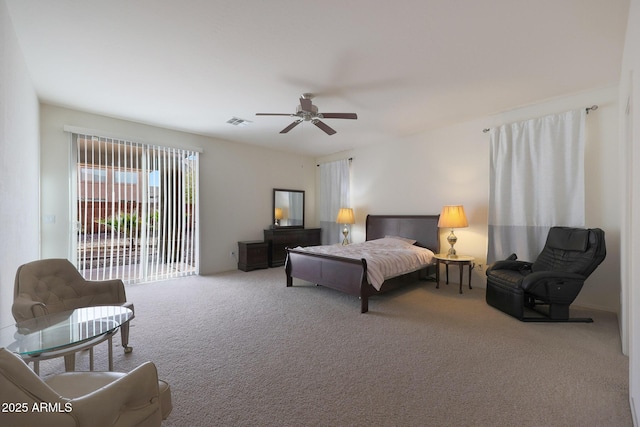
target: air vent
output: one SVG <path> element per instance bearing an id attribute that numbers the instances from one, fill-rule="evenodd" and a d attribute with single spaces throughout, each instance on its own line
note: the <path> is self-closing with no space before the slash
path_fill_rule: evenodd
<path id="1" fill-rule="evenodd" d="M 227 123 L 228 123 L 235 126 L 246 126 L 252 122 L 247 120 L 236 117 L 233 117 L 226 122 Z"/>

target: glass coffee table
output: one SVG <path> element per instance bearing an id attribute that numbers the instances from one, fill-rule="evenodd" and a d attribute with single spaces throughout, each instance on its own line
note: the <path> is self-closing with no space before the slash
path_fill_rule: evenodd
<path id="1" fill-rule="evenodd" d="M 39 375 L 39 361 L 64 356 L 66 372 L 75 370 L 75 353 L 82 350 L 89 349 L 90 353 L 90 371 L 94 368 L 93 347 L 102 342 L 108 340 L 109 371 L 113 370 L 112 338 L 120 326 L 129 321 L 135 316 L 131 309 L 121 306 L 93 306 L 55 313 L 23 321 L 0 329 L 0 346 L 20 355 L 27 363 L 34 362 L 34 371 Z"/>

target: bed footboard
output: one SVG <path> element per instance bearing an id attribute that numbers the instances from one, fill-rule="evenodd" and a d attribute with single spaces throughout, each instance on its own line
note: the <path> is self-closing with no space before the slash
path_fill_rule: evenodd
<path id="1" fill-rule="evenodd" d="M 368 297 L 376 291 L 367 281 L 367 269 L 366 260 L 360 260 L 305 252 L 287 248 L 287 257 L 285 265 L 285 270 L 287 279 L 286 286 L 290 288 L 293 284 L 293 277 L 360 297 L 361 301 L 361 313 L 366 313 L 368 309 Z"/>

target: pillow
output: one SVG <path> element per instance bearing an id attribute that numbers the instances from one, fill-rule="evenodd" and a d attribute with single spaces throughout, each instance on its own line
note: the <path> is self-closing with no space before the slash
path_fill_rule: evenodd
<path id="1" fill-rule="evenodd" d="M 416 243 L 418 241 L 413 239 L 396 236 L 386 235 L 385 238 L 389 238 L 401 240 L 408 243 L 412 245 Z"/>

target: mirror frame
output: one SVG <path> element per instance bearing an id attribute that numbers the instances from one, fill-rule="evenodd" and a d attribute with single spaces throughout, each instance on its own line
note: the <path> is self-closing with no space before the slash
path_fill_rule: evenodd
<path id="1" fill-rule="evenodd" d="M 271 228 L 304 228 L 305 224 L 305 191 L 303 190 L 284 189 L 278 188 L 274 188 L 273 191 L 272 219 L 271 224 Z M 281 226 L 282 225 L 275 226 L 276 195 L 277 192 L 283 192 L 300 193 L 302 196 L 302 225 L 289 225 Z"/>

